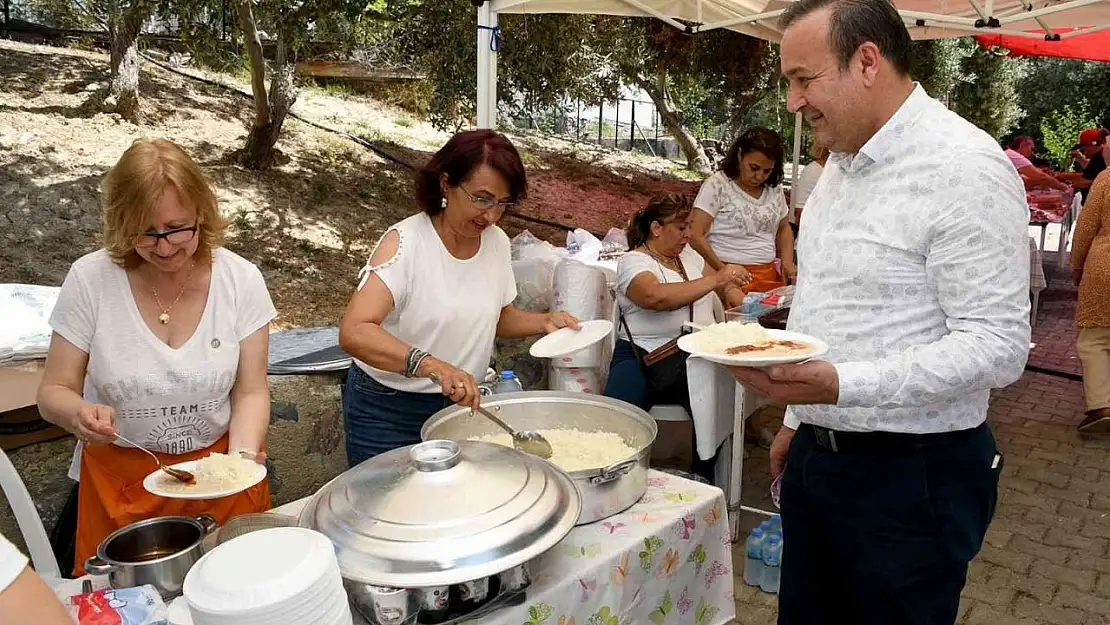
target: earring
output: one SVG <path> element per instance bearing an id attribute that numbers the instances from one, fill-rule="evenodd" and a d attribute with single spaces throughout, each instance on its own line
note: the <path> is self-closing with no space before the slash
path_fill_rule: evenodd
<path id="1" fill-rule="evenodd" d="M 447 206 L 447 200 L 444 196 L 444 198 L 441 198 L 441 208 L 445 209 Z"/>

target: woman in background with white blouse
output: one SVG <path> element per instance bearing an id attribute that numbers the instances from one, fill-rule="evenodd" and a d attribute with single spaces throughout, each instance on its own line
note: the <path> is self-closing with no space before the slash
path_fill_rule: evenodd
<path id="1" fill-rule="evenodd" d="M 508 237 L 496 224 L 503 214 L 526 196 L 526 172 L 517 150 L 506 137 L 488 129 L 457 133 L 416 176 L 416 199 L 423 211 L 392 226 L 374 249 L 340 326 L 340 344 L 354 359 L 343 394 L 348 462 L 353 466 L 386 451 L 419 442 L 422 424 L 434 413 L 454 403 L 475 408 L 480 400 L 477 382 L 488 370 L 495 337 L 519 338 L 551 332 L 564 327 L 577 327 L 577 321 L 567 313 L 540 314 L 523 311 L 511 305 L 517 296 Z"/>
<path id="2" fill-rule="evenodd" d="M 685 322 L 713 323 L 713 297 L 741 293 L 742 278 L 739 268 L 730 266 L 718 271 L 707 265 L 699 255 L 688 247 L 692 207 L 686 197 L 674 192 L 653 198 L 631 218 L 627 231 L 630 250 L 618 263 L 616 293 L 621 319 L 604 395 L 631 403 L 646 411 L 658 404 L 681 405 L 690 413 L 690 400 L 688 382 L 684 372 L 667 388 L 656 388 L 649 382 L 644 357 L 683 335 Z M 699 461 L 695 452 L 695 473 L 711 479 L 712 461 Z"/>
<path id="3" fill-rule="evenodd" d="M 795 278 L 797 272 L 794 260 L 794 236 L 788 220 L 789 211 L 782 188 L 784 153 L 778 134 L 766 128 L 753 127 L 741 134 L 733 143 L 721 165 L 721 169 L 705 180 L 694 202 L 690 244 L 703 257 L 708 267 L 718 270 L 733 265 L 745 279 L 744 292 L 736 292 L 725 302 L 730 308 L 739 305 L 745 292 L 765 292 L 784 285 Z M 781 275 L 775 265 L 775 259 L 781 260 Z"/>
<path id="4" fill-rule="evenodd" d="M 117 433 L 156 454 L 167 466 L 231 450 L 262 462 L 271 409 L 267 375 L 269 323 L 277 315 L 260 271 L 253 264 L 219 245 L 227 224 L 219 215 L 215 194 L 196 163 L 178 146 L 167 140 L 136 141 L 104 178 L 104 248 L 79 258 L 69 270 L 50 319 L 53 334 L 37 402 L 44 418 L 74 434 L 80 442 L 74 457 L 79 479 L 75 572 L 82 575 L 85 561 L 111 532 L 137 521 L 159 516 L 210 514 L 221 524 L 236 515 L 270 509 L 268 480 L 238 494 L 220 499 L 192 501 L 159 497 L 144 491 L 142 480 L 157 468 L 150 456 L 116 437 Z"/>

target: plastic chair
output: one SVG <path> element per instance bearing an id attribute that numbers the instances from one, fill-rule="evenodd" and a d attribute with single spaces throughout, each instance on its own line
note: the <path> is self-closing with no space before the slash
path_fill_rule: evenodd
<path id="1" fill-rule="evenodd" d="M 7 455 L 0 449 L 0 486 L 12 510 L 27 547 L 34 568 L 38 574 L 44 578 L 49 585 L 55 585 L 63 579 L 43 524 L 29 492 Z"/>

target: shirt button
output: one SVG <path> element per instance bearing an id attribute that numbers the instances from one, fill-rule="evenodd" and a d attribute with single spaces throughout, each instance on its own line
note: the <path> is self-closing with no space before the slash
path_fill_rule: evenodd
<path id="1" fill-rule="evenodd" d="M 213 349 L 217 349 L 219 348 L 221 343 L 220 343 L 219 339 L 215 338 L 211 340 L 210 344 Z"/>

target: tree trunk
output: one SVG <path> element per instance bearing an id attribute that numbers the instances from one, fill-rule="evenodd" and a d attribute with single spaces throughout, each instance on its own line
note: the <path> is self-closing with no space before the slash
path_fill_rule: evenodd
<path id="1" fill-rule="evenodd" d="M 106 109 L 116 112 L 132 123 L 139 123 L 141 115 L 138 88 L 141 60 L 138 49 L 138 40 L 144 22 L 150 17 L 151 5 L 144 0 L 137 0 L 121 13 L 110 18 L 111 43 L 110 48 L 110 83 Z"/>
<path id="2" fill-rule="evenodd" d="M 255 116 L 244 147 L 240 152 L 240 161 L 249 168 L 260 169 L 269 167 L 275 163 L 278 154 L 274 148 L 286 117 L 296 98 L 294 79 L 294 64 L 287 54 L 285 41 L 279 36 L 274 63 L 275 67 L 268 94 L 265 82 L 265 61 L 250 0 L 238 0 L 236 7 L 251 64 L 251 82 Z"/>
<path id="3" fill-rule="evenodd" d="M 645 80 L 637 80 L 638 85 L 649 95 L 655 105 L 664 126 L 672 135 L 687 161 L 687 167 L 700 173 L 710 173 L 711 169 L 710 162 L 697 138 L 682 124 L 681 113 L 667 95 L 666 84 L 666 73 L 662 71 L 657 74 L 655 84 Z"/>

